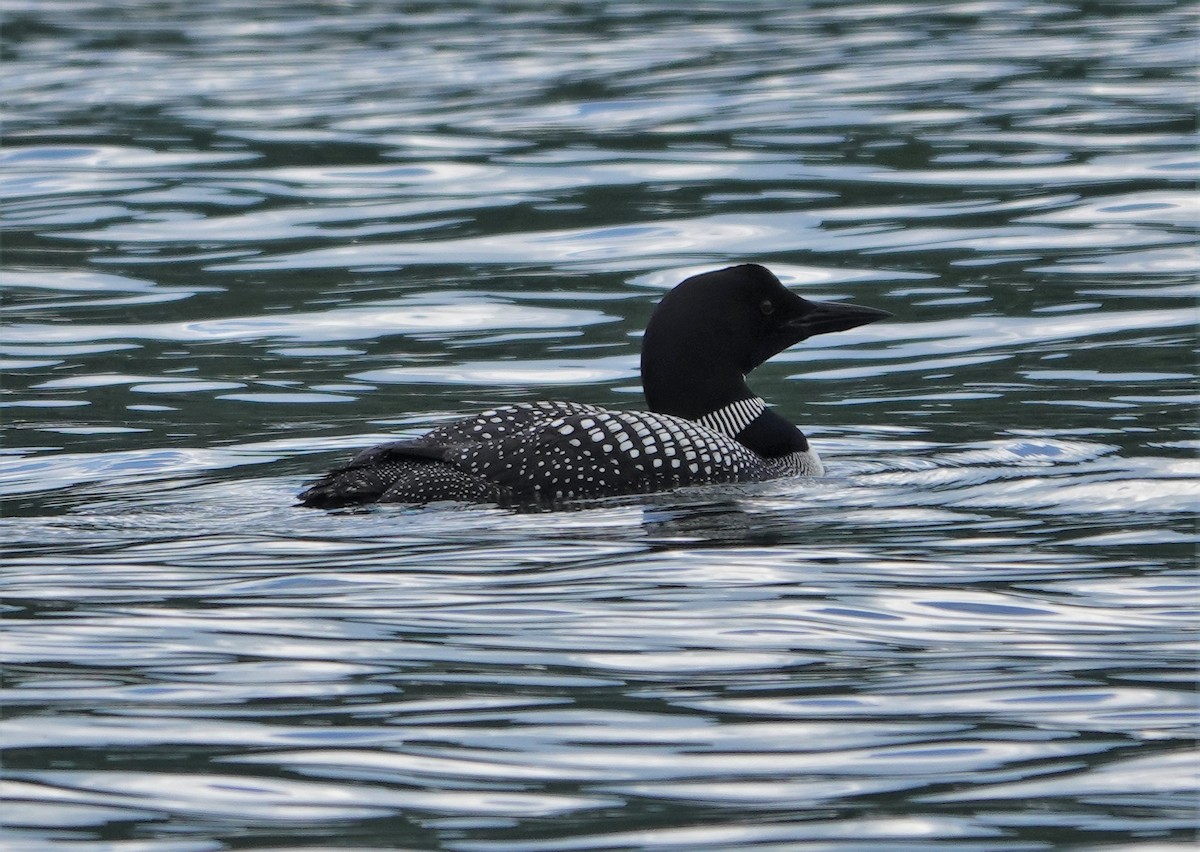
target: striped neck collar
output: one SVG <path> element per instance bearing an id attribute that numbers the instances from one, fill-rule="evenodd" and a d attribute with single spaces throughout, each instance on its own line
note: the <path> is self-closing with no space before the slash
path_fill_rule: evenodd
<path id="1" fill-rule="evenodd" d="M 756 398 L 740 400 L 697 418 L 695 422 L 707 428 L 725 435 L 730 438 L 734 438 L 766 410 L 765 401 L 761 398 Z"/>

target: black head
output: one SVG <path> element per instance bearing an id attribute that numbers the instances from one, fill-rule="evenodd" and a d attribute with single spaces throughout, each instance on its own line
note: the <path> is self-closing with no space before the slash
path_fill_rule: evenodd
<path id="1" fill-rule="evenodd" d="M 643 385 L 650 409 L 686 417 L 697 417 L 750 395 L 743 378 L 762 363 L 787 348 L 816 334 L 846 330 L 890 316 L 888 312 L 860 306 L 813 302 L 792 293 L 767 269 L 757 264 L 747 264 L 689 277 L 666 295 L 652 314 L 643 340 L 641 365 Z"/>

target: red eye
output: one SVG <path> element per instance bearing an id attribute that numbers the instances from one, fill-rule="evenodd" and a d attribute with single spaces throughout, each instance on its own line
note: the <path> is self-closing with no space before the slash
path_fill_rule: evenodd
<path id="1" fill-rule="evenodd" d="M 760 310 L 763 315 L 769 315 L 773 313 L 775 309 L 773 302 L 769 299 L 764 299 L 759 306 Z"/>

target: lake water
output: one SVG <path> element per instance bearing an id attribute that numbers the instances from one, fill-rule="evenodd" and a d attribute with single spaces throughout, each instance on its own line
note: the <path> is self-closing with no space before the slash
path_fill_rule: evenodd
<path id="1" fill-rule="evenodd" d="M 3 796 L 8 848 L 167 852 L 222 849 L 601 850 L 1002 850 L 1190 848 L 1196 832 L 1197 395 L 1191 346 L 1197 322 L 1196 7 L 1182 3 L 612 2 L 266 3 L 11 0 L 5 19 L 3 451 Z M 532 515 L 482 508 L 325 513 L 293 507 L 302 484 L 365 445 L 497 403 L 548 398 L 639 408 L 638 337 L 657 298 L 686 274 L 745 261 L 764 262 L 803 295 L 887 308 L 896 319 L 803 343 L 756 371 L 750 384 L 820 448 L 829 476 Z"/>

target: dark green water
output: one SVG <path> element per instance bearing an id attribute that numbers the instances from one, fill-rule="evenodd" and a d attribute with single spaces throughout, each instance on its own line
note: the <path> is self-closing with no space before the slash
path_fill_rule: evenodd
<path id="1" fill-rule="evenodd" d="M 1196 383 L 1195 11 L 1184 3 L 271 3 L 37 2 L 9 2 L 3 19 L 3 432 L 3 779 L 5 841 L 12 849 L 148 850 L 393 848 L 431 850 L 1001 850 L 1189 848 L 1196 831 Z M 751 385 L 808 434 L 830 468 L 828 477 L 533 516 L 487 508 L 324 514 L 291 505 L 302 484 L 359 447 L 494 403 L 551 398 L 639 408 L 638 336 L 661 293 L 690 273 L 746 261 L 765 263 L 804 296 L 885 307 L 895 320 L 808 341 L 755 372 Z"/>

